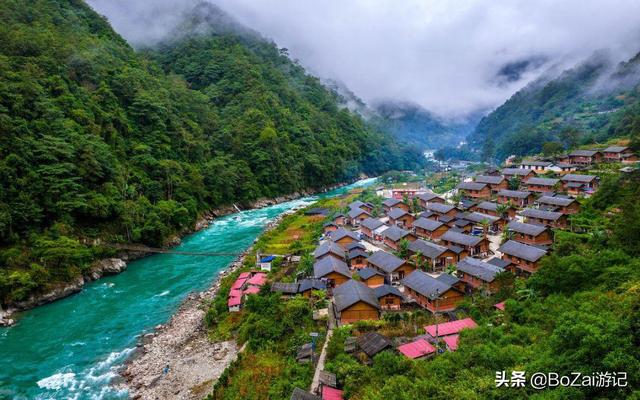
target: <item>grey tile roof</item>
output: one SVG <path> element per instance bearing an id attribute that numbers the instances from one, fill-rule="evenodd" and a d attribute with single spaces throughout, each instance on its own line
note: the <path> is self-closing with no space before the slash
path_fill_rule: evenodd
<path id="1" fill-rule="evenodd" d="M 502 174 L 505 175 L 528 176 L 527 175 L 531 174 L 532 171 L 527 169 L 517 168 L 505 168 L 502 170 Z"/>
<path id="2" fill-rule="evenodd" d="M 380 272 L 373 268 L 366 267 L 358 270 L 357 273 L 361 278 L 365 280 L 370 278 L 376 275 L 383 276 Z"/>
<path id="3" fill-rule="evenodd" d="M 410 243 L 408 248 L 411 252 L 418 253 L 418 252 L 426 257 L 432 259 L 436 258 L 442 254 L 447 251 L 447 247 L 443 246 L 430 242 L 420 239 L 419 239 L 411 243 Z"/>
<path id="4" fill-rule="evenodd" d="M 318 279 L 324 277 L 332 272 L 336 272 L 340 274 L 350 278 L 351 276 L 349 269 L 346 263 L 343 261 L 331 256 L 322 259 L 314 263 L 313 267 L 314 271 L 314 277 Z"/>
<path id="5" fill-rule="evenodd" d="M 380 305 L 373 289 L 360 282 L 351 279 L 339 286 L 333 290 L 335 306 L 338 312 L 340 312 L 349 307 L 361 301 L 370 305 L 380 310 Z"/>
<path id="6" fill-rule="evenodd" d="M 330 253 L 336 254 L 342 258 L 345 258 L 345 252 L 340 245 L 330 240 L 326 240 L 315 249 L 313 254 L 314 258 L 318 258 Z"/>
<path id="7" fill-rule="evenodd" d="M 428 231 L 434 231 L 444 225 L 442 222 L 427 218 L 423 218 L 421 217 L 413 223 L 414 228 L 415 227 L 424 229 Z"/>
<path id="8" fill-rule="evenodd" d="M 399 297 L 403 299 L 405 299 L 404 298 L 403 294 L 399 291 L 399 289 L 394 286 L 393 286 L 387 284 L 380 286 L 379 286 L 375 288 L 374 289 L 377 299 L 378 298 L 391 294 Z"/>
<path id="9" fill-rule="evenodd" d="M 515 198 L 521 198 L 521 199 L 529 197 L 531 194 L 531 192 L 525 191 L 505 190 L 501 190 L 496 194 L 499 196 Z"/>
<path id="10" fill-rule="evenodd" d="M 597 153 L 599 153 L 599 151 L 597 150 L 574 150 L 568 155 L 571 156 L 584 156 L 589 157 L 593 156 Z"/>
<path id="11" fill-rule="evenodd" d="M 402 202 L 401 200 L 392 198 L 388 198 L 384 200 L 382 204 L 385 206 L 390 207 L 394 207 Z"/>
<path id="12" fill-rule="evenodd" d="M 491 176 L 481 175 L 475 177 L 475 182 L 482 183 L 490 184 L 494 185 L 502 183 L 505 179 L 504 177 L 500 176 Z"/>
<path id="13" fill-rule="evenodd" d="M 470 275 L 478 278 L 486 282 L 492 282 L 495 278 L 496 274 L 504 271 L 504 269 L 495 265 L 491 264 L 475 258 L 470 257 L 466 257 L 457 264 L 457 270 L 464 272 Z"/>
<path id="14" fill-rule="evenodd" d="M 409 232 L 401 228 L 394 225 L 385 230 L 382 235 L 387 238 L 395 242 L 396 241 L 400 240 L 409 234 Z"/>
<path id="15" fill-rule="evenodd" d="M 480 223 L 484 220 L 486 220 L 491 224 L 498 222 L 500 219 L 499 217 L 493 216 L 486 214 L 478 212 L 472 212 L 470 213 L 465 214 L 460 218 L 462 218 L 475 223 Z"/>
<path id="16" fill-rule="evenodd" d="M 361 256 L 365 258 L 369 256 L 369 254 L 365 251 L 359 248 L 355 248 L 351 250 L 349 250 L 348 255 L 348 259 L 351 260 L 357 257 Z"/>
<path id="17" fill-rule="evenodd" d="M 593 175 L 571 174 L 566 174 L 560 179 L 564 182 L 579 182 L 588 183 L 592 181 L 598 177 Z"/>
<path id="18" fill-rule="evenodd" d="M 353 208 L 349 210 L 348 214 L 349 218 L 355 218 L 361 215 L 361 214 L 365 214 L 369 216 L 372 215 L 366 211 L 361 209 L 362 208 Z"/>
<path id="19" fill-rule="evenodd" d="M 368 262 L 386 272 L 387 273 L 391 273 L 401 266 L 406 262 L 399 258 L 394 255 L 381 250 L 377 251 L 367 258 L 367 262 Z"/>
<path id="20" fill-rule="evenodd" d="M 437 203 L 431 203 L 425 207 L 427 208 L 425 209 L 439 213 L 444 214 L 454 209 L 455 207 L 450 205 Z"/>
<path id="21" fill-rule="evenodd" d="M 416 196 L 418 197 L 418 198 L 426 202 L 432 201 L 432 200 L 437 198 L 443 200 L 440 196 L 434 193 L 422 193 Z"/>
<path id="22" fill-rule="evenodd" d="M 415 270 L 402 280 L 403 285 L 432 300 L 434 300 L 447 291 L 451 289 L 451 286 L 439 280 L 434 278 L 419 270 Z"/>
<path id="23" fill-rule="evenodd" d="M 484 201 L 475 206 L 480 209 L 493 211 L 497 211 L 497 208 L 499 204 L 494 202 Z"/>
<path id="24" fill-rule="evenodd" d="M 520 165 L 523 166 L 538 166 L 547 167 L 552 165 L 552 163 L 547 161 L 522 161 Z"/>
<path id="25" fill-rule="evenodd" d="M 357 338 L 357 343 L 360 348 L 370 357 L 374 356 L 385 349 L 393 347 L 392 343 L 385 337 L 376 332 L 369 332 Z"/>
<path id="26" fill-rule="evenodd" d="M 419 218 L 429 218 L 429 217 L 434 215 L 435 213 L 432 211 L 425 211 L 419 214 L 418 215 Z"/>
<path id="27" fill-rule="evenodd" d="M 497 257 L 494 257 L 486 261 L 490 264 L 500 267 L 504 269 L 511 264 L 510 262 Z"/>
<path id="28" fill-rule="evenodd" d="M 497 249 L 500 252 L 523 259 L 532 262 L 536 262 L 546 254 L 546 251 L 539 248 L 521 243 L 513 240 L 509 240 Z"/>
<path id="29" fill-rule="evenodd" d="M 373 231 L 383 225 L 385 224 L 378 219 L 377 219 L 369 217 L 361 222 L 360 225 Z"/>
<path id="30" fill-rule="evenodd" d="M 450 274 L 446 273 L 441 273 L 436 279 L 445 284 L 452 286 L 458 283 L 459 279 L 456 277 Z"/>
<path id="31" fill-rule="evenodd" d="M 359 241 L 357 234 L 351 231 L 341 227 L 341 228 L 329 233 L 329 235 L 330 239 L 337 242 L 339 240 L 343 238 L 348 236 L 357 241 Z"/>
<path id="32" fill-rule="evenodd" d="M 606 148 L 602 151 L 604 152 L 619 153 L 629 149 L 629 147 L 625 146 L 610 146 Z"/>
<path id="33" fill-rule="evenodd" d="M 531 184 L 532 185 L 548 186 L 552 186 L 556 185 L 559 181 L 558 179 L 546 178 L 533 177 L 528 179 L 525 183 L 527 185 Z"/>
<path id="34" fill-rule="evenodd" d="M 545 226 L 541 225 L 524 223 L 516 221 L 512 221 L 507 225 L 507 229 L 523 234 L 537 236 L 549 229 Z"/>
<path id="35" fill-rule="evenodd" d="M 346 249 L 349 251 L 358 248 L 364 250 L 366 250 L 366 246 L 361 242 L 354 242 L 346 245 Z"/>
<path id="36" fill-rule="evenodd" d="M 302 389 L 295 387 L 290 398 L 290 400 L 322 400 L 322 398 L 320 397 L 305 391 Z"/>
<path id="37" fill-rule="evenodd" d="M 325 290 L 326 286 L 325 282 L 319 279 L 303 279 L 299 281 L 298 293 L 301 293 L 311 289 L 312 290 Z"/>
<path id="38" fill-rule="evenodd" d="M 472 182 L 460 182 L 457 187 L 458 189 L 467 190 L 481 190 L 488 186 L 487 185 L 486 183 Z"/>
<path id="39" fill-rule="evenodd" d="M 446 224 L 447 223 L 456 219 L 458 217 L 445 215 L 440 215 L 439 217 L 438 215 L 438 220 Z"/>
<path id="40" fill-rule="evenodd" d="M 556 206 L 567 206 L 575 202 L 575 199 L 563 197 L 549 196 L 542 196 L 536 200 L 536 202 L 542 204 L 546 204 Z"/>
<path id="41" fill-rule="evenodd" d="M 528 208 L 523 210 L 520 214 L 525 217 L 535 218 L 540 219 L 555 221 L 561 218 L 564 215 L 560 212 L 555 212 L 536 209 Z"/>
<path id="42" fill-rule="evenodd" d="M 408 212 L 400 208 L 393 208 L 388 212 L 387 216 L 392 219 L 397 219 L 409 214 Z"/>
<path id="43" fill-rule="evenodd" d="M 361 206 L 366 206 L 372 208 L 374 208 L 372 204 L 365 202 L 359 201 L 361 200 L 357 200 L 349 204 L 349 208 L 352 209 L 357 208 L 361 208 Z"/>
<path id="44" fill-rule="evenodd" d="M 441 238 L 441 240 L 445 240 L 454 243 L 465 246 L 475 246 L 479 244 L 483 239 L 482 237 L 463 234 L 462 233 L 447 231 Z"/>
<path id="45" fill-rule="evenodd" d="M 274 282 L 271 286 L 271 292 L 278 292 L 286 294 L 294 294 L 298 293 L 299 287 L 299 283 L 290 283 L 278 282 Z"/>

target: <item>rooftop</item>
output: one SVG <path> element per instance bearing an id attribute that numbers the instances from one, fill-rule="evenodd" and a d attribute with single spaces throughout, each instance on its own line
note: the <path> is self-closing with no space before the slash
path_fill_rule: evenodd
<path id="1" fill-rule="evenodd" d="M 486 183 L 472 182 L 460 182 L 457 187 L 458 189 L 467 190 L 481 190 L 488 186 L 487 185 Z"/>
<path id="2" fill-rule="evenodd" d="M 526 198 L 530 196 L 531 192 L 526 191 L 506 190 L 501 190 L 496 194 L 499 196 L 515 198 Z"/>
<path id="3" fill-rule="evenodd" d="M 592 181 L 598 177 L 593 175 L 571 174 L 565 174 L 561 179 L 562 181 L 569 182 L 573 181 L 574 182 L 580 182 L 587 183 Z"/>
<path id="4" fill-rule="evenodd" d="M 437 244 L 420 239 L 410 243 L 408 249 L 414 253 L 418 253 L 418 252 L 424 256 L 432 259 L 437 257 L 447 251 L 447 247 L 442 246 Z"/>
<path id="5" fill-rule="evenodd" d="M 393 219 L 397 219 L 409 214 L 408 212 L 403 209 L 399 208 L 392 208 L 387 214 L 389 218 Z"/>
<path id="6" fill-rule="evenodd" d="M 505 180 L 505 178 L 501 176 L 493 176 L 481 175 L 475 177 L 475 182 L 479 183 L 492 184 L 499 184 Z"/>
<path id="7" fill-rule="evenodd" d="M 371 230 L 374 230 L 378 228 L 383 225 L 385 224 L 378 219 L 377 219 L 369 217 L 361 222 L 360 225 Z"/>
<path id="8" fill-rule="evenodd" d="M 463 234 L 457 232 L 447 231 L 443 236 L 442 234 L 441 240 L 444 240 L 465 246 L 475 246 L 479 244 L 483 239 L 482 237 Z"/>
<path id="9" fill-rule="evenodd" d="M 466 318 L 464 319 L 438 324 L 438 336 L 446 336 L 455 334 L 459 334 L 463 329 L 473 329 L 478 326 L 474 320 L 470 318 Z M 423 327 L 429 335 L 436 338 L 436 325 L 431 325 Z"/>
<path id="10" fill-rule="evenodd" d="M 373 268 L 367 267 L 358 270 L 357 273 L 362 279 L 366 280 L 372 277 L 377 275 L 380 276 L 384 276 L 380 272 Z"/>
<path id="11" fill-rule="evenodd" d="M 552 186 L 556 185 L 559 181 L 558 179 L 546 178 L 532 177 L 527 180 L 526 183 L 528 185 L 550 186 Z"/>
<path id="12" fill-rule="evenodd" d="M 373 289 L 360 282 L 351 279 L 334 289 L 333 293 L 334 295 L 334 303 L 337 311 L 340 312 L 349 307 L 359 302 L 364 302 L 380 310 L 380 305 Z"/>
<path id="13" fill-rule="evenodd" d="M 478 278 L 486 282 L 492 282 L 497 274 L 504 271 L 504 269 L 497 266 L 472 257 L 466 257 L 457 264 L 457 270 L 464 272 L 470 275 Z"/>
<path id="14" fill-rule="evenodd" d="M 423 229 L 431 232 L 434 231 L 444 225 L 442 222 L 438 221 L 428 218 L 421 217 L 413 223 L 414 227 Z"/>
<path id="15" fill-rule="evenodd" d="M 335 272 L 350 278 L 351 276 L 348 266 L 345 262 L 334 257 L 327 257 L 320 260 L 313 264 L 314 273 L 314 277 L 318 279 L 322 278 L 331 273 Z"/>
<path id="16" fill-rule="evenodd" d="M 542 196 L 535 201 L 538 203 L 543 204 L 547 204 L 557 206 L 567 206 L 575 202 L 575 199 L 571 198 L 551 196 Z"/>
<path id="17" fill-rule="evenodd" d="M 380 352 L 388 348 L 392 347 L 392 343 L 385 337 L 376 332 L 369 332 L 357 338 L 357 342 L 359 347 L 370 357 L 374 356 Z"/>
<path id="18" fill-rule="evenodd" d="M 444 293 L 451 289 L 451 286 L 419 270 L 415 270 L 401 281 L 405 286 L 432 300 L 439 298 Z"/>
<path id="19" fill-rule="evenodd" d="M 394 255 L 381 250 L 377 251 L 367 258 L 367 262 L 381 269 L 387 273 L 391 273 L 401 266 L 406 262 L 399 258 Z"/>
<path id="20" fill-rule="evenodd" d="M 424 339 L 419 339 L 412 342 L 402 345 L 397 348 L 399 352 L 409 358 L 414 359 L 426 356 L 431 354 L 435 354 L 436 348 Z"/>
<path id="21" fill-rule="evenodd" d="M 502 174 L 505 175 L 526 176 L 532 173 L 532 171 L 527 169 L 519 168 L 504 168 L 502 171 Z"/>
<path id="22" fill-rule="evenodd" d="M 547 252 L 537 247 L 521 243 L 513 240 L 509 240 L 497 249 L 499 252 L 532 262 L 536 262 L 537 261 L 544 256 Z"/>
<path id="23" fill-rule="evenodd" d="M 432 211 L 439 213 L 444 214 L 451 211 L 451 210 L 455 209 L 455 207 L 450 205 L 437 203 L 431 203 L 426 206 L 427 210 Z"/>
<path id="24" fill-rule="evenodd" d="M 561 218 L 564 215 L 560 212 L 547 211 L 538 209 L 527 208 L 521 211 L 521 215 L 525 217 L 547 220 L 555 221 Z"/>
<path id="25" fill-rule="evenodd" d="M 524 223 L 516 221 L 512 221 L 507 225 L 507 229 L 520 233 L 528 235 L 537 236 L 549 229 L 545 226 L 541 225 Z"/>
<path id="26" fill-rule="evenodd" d="M 395 242 L 402 239 L 409 234 L 411 233 L 399 227 L 394 225 L 385 230 L 383 233 L 384 236 Z"/>

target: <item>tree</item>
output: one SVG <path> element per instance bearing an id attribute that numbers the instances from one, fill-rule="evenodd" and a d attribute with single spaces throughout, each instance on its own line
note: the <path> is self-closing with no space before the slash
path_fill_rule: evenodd
<path id="1" fill-rule="evenodd" d="M 543 155 L 547 157 L 554 156 L 563 152 L 564 150 L 562 143 L 554 141 L 552 142 L 545 142 L 542 147 L 542 151 Z"/>

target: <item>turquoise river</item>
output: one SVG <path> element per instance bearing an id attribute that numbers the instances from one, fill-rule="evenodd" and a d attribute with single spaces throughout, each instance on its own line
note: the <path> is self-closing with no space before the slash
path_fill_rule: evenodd
<path id="1" fill-rule="evenodd" d="M 90 283 L 80 293 L 44 306 L 25 312 L 18 316 L 18 324 L 10 328 L 0 328 L 0 399 L 116 399 L 127 398 L 127 393 L 115 390 L 110 384 L 117 375 L 117 369 L 134 349 L 140 336 L 152 330 L 154 326 L 166 322 L 189 293 L 206 289 L 227 266 L 234 257 L 207 257 L 158 254 L 132 262 L 125 272 Z M 250 210 L 216 219 L 208 228 L 184 238 L 178 250 L 200 252 L 224 252 L 239 253 L 252 244 L 268 222 L 283 212 L 299 206 L 308 204 L 319 197 L 336 196 L 355 186 L 367 185 L 374 180 L 369 179 L 317 196 L 309 197 L 255 210 Z"/>

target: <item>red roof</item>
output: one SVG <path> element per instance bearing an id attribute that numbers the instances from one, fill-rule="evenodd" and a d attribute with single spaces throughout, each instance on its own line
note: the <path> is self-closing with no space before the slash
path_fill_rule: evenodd
<path id="1" fill-rule="evenodd" d="M 239 275 L 238 279 L 247 279 L 251 277 L 251 273 L 249 272 L 243 272 Z"/>
<path id="2" fill-rule="evenodd" d="M 412 359 L 416 359 L 436 352 L 436 348 L 425 340 L 423 339 L 418 339 L 418 340 L 399 346 L 398 345 L 398 350 L 404 355 Z"/>
<path id="3" fill-rule="evenodd" d="M 241 297 L 229 297 L 228 302 L 228 307 L 236 306 L 241 305 Z"/>
<path id="4" fill-rule="evenodd" d="M 448 348 L 452 351 L 456 350 L 458 346 L 459 336 L 458 334 L 454 334 L 456 335 L 452 335 L 444 337 L 442 339 L 446 344 Z"/>
<path id="5" fill-rule="evenodd" d="M 241 288 L 245 283 L 248 280 L 243 278 L 238 278 L 234 283 L 231 288 L 232 290 L 235 289 L 241 289 Z"/>
<path id="6" fill-rule="evenodd" d="M 260 288 L 252 285 L 253 286 L 250 286 L 242 292 L 245 294 L 257 294 L 260 292 Z"/>
<path id="7" fill-rule="evenodd" d="M 505 309 L 505 303 L 504 301 L 499 303 L 498 303 L 494 305 L 497 309 L 504 311 Z"/>
<path id="8" fill-rule="evenodd" d="M 261 286 L 265 284 L 267 279 L 266 274 L 262 273 L 257 273 L 257 274 L 250 278 L 247 282 L 251 285 Z"/>
<path id="9" fill-rule="evenodd" d="M 458 334 L 461 330 L 466 329 L 472 329 L 477 327 L 477 324 L 470 318 L 465 318 L 465 319 L 447 322 L 438 325 L 438 336 L 445 336 L 454 334 Z M 427 333 L 433 337 L 437 336 L 436 335 L 436 325 L 431 325 L 423 327 Z"/>
<path id="10" fill-rule="evenodd" d="M 325 400 L 343 400 L 343 391 L 338 389 L 333 388 L 328 386 L 323 386 L 322 389 L 322 399 Z"/>
<path id="11" fill-rule="evenodd" d="M 241 290 L 237 289 L 232 289 L 229 294 L 229 297 L 242 297 L 243 292 Z"/>

